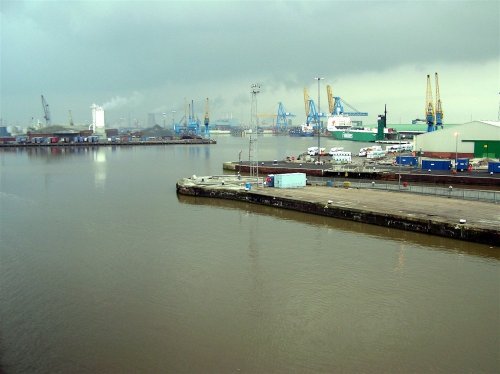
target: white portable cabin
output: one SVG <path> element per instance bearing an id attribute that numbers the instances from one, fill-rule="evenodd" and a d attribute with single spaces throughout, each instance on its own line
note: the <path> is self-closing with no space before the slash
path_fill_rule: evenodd
<path id="1" fill-rule="evenodd" d="M 351 152 L 341 151 L 338 151 L 330 153 L 331 157 L 331 161 L 335 163 L 351 163 L 352 161 L 352 154 Z"/>

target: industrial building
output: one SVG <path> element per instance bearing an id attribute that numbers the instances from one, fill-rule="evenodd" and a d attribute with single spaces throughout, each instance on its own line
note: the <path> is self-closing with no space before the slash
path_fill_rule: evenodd
<path id="1" fill-rule="evenodd" d="M 445 158 L 449 159 L 464 158 L 483 158 L 496 159 L 500 158 L 500 121 L 474 121 L 460 125 L 456 125 L 450 128 L 429 132 L 415 136 L 414 141 L 414 150 L 421 153 L 424 157 Z"/>

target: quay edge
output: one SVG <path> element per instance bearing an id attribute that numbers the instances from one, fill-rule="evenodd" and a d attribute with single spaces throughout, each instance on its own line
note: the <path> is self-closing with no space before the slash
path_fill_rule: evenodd
<path id="1" fill-rule="evenodd" d="M 222 199 L 246 202 L 330 217 L 427 234 L 460 240 L 485 244 L 496 247 L 500 242 L 500 232 L 497 224 L 489 225 L 483 222 L 499 219 L 494 213 L 483 220 L 477 217 L 462 224 L 455 214 L 447 214 L 447 209 L 440 209 L 451 204 L 449 199 L 435 196 L 427 197 L 435 210 L 426 214 L 416 211 L 412 211 L 412 206 L 407 206 L 405 210 L 391 209 L 375 209 L 353 200 L 349 203 L 343 188 L 321 187 L 308 187 L 297 189 L 279 189 L 267 187 L 257 187 L 253 186 L 249 189 L 245 187 L 250 179 L 227 176 L 184 178 L 178 181 L 176 185 L 177 194 Z M 372 192 L 375 204 L 381 193 L 388 199 L 394 200 L 395 205 L 401 204 L 396 201 L 405 198 L 397 192 L 381 191 L 383 192 L 364 191 L 363 196 L 367 199 Z M 497 208 L 497 204 L 477 202 L 465 202 L 471 206 L 463 209 L 480 212 L 481 208 L 490 207 L 491 212 Z M 326 189 L 330 194 L 316 194 L 322 188 Z M 334 196 L 334 201 L 328 200 L 323 196 Z M 342 195 L 341 199 L 336 199 L 335 195 Z M 351 189 L 356 194 L 357 190 Z"/>

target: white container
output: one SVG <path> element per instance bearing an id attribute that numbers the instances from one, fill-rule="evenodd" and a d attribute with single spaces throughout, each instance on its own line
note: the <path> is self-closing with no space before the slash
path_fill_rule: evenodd
<path id="1" fill-rule="evenodd" d="M 274 188 L 298 188 L 306 186 L 306 173 L 287 173 L 285 174 L 274 174 Z"/>

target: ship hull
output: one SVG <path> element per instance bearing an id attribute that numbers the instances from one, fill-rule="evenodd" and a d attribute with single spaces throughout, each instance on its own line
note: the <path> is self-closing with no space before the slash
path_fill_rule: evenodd
<path id="1" fill-rule="evenodd" d="M 344 140 L 364 142 L 376 142 L 377 133 L 369 131 L 353 131 L 335 130 L 330 132 L 332 138 L 338 140 Z"/>

